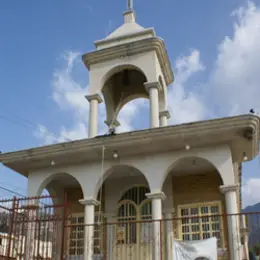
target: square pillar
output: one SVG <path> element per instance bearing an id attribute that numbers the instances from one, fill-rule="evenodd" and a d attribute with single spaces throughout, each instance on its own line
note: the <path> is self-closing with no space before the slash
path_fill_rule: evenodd
<path id="1" fill-rule="evenodd" d="M 153 248 L 153 260 L 159 260 L 161 259 L 162 249 L 162 243 L 161 245 L 162 239 L 162 202 L 166 197 L 164 193 L 160 191 L 157 191 L 159 192 L 146 193 L 147 198 L 151 199 L 152 203 L 152 210 L 153 230 L 153 237 L 152 241 L 154 241 Z"/>
<path id="2" fill-rule="evenodd" d="M 150 106 L 150 128 L 155 128 L 160 126 L 159 119 L 159 92 L 160 86 L 159 82 L 145 82 L 144 85 L 149 94 Z"/>
<path id="3" fill-rule="evenodd" d="M 228 221 L 228 230 L 229 246 L 230 260 L 240 260 L 241 258 L 241 252 L 240 229 L 238 212 L 237 203 L 237 190 L 239 186 L 237 184 L 233 185 L 224 185 L 220 186 L 220 188 L 221 192 L 225 194 L 226 210 L 227 217 Z"/>
<path id="4" fill-rule="evenodd" d="M 92 95 L 86 95 L 85 97 L 89 102 L 90 103 L 89 114 L 88 130 L 89 138 L 93 138 L 93 137 L 97 136 L 98 132 L 98 105 L 103 102 L 103 101 L 100 95 L 98 94 L 94 94 Z"/>
<path id="5" fill-rule="evenodd" d="M 167 110 L 162 110 L 164 111 L 160 111 L 159 116 L 160 123 L 160 127 L 164 127 L 168 126 L 168 121 L 170 118 L 171 117 L 169 111 Z"/>
<path id="6" fill-rule="evenodd" d="M 92 260 L 94 255 L 94 248 L 93 250 L 94 244 L 94 235 L 95 215 L 95 206 L 97 206 L 101 203 L 93 198 L 85 198 L 87 199 L 83 199 L 79 200 L 80 203 L 85 206 L 84 222 L 85 226 L 84 231 L 84 260 Z"/>

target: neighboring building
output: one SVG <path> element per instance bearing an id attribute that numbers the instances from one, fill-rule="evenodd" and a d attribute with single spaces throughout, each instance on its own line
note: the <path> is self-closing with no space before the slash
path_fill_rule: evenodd
<path id="1" fill-rule="evenodd" d="M 39 196 L 45 188 L 54 196 L 54 203 L 62 203 L 66 192 L 68 201 L 72 206 L 71 230 L 65 254 L 57 245 L 55 259 L 60 259 L 60 254 L 79 256 L 85 251 L 84 259 L 88 260 L 93 259 L 93 254 L 101 256 L 105 254 L 107 260 L 122 259 L 150 260 L 171 259 L 169 238 L 173 237 L 182 240 L 197 240 L 217 236 L 219 252 L 224 252 L 229 248 L 229 254 L 225 259 L 241 259 L 240 229 L 241 225 L 237 217 L 230 218 L 210 217 L 210 215 L 237 214 L 241 209 L 241 164 L 243 160 L 251 160 L 258 154 L 259 130 L 260 117 L 251 114 L 171 126 L 167 126 L 170 115 L 167 109 L 167 87 L 175 80 L 163 40 L 156 36 L 154 29 L 142 27 L 136 23 L 134 11 L 130 8 L 124 14 L 124 24 L 104 39 L 95 42 L 96 50 L 83 55 L 82 59 L 89 71 L 89 95 L 85 97 L 90 103 L 89 126 L 89 138 L 82 140 L 2 154 L 0 160 L 4 165 L 28 178 L 28 196 Z M 120 123 L 117 119 L 118 113 L 127 102 L 140 97 L 150 99 L 150 129 L 119 134 L 113 134 L 111 129 L 116 128 Z M 106 123 L 110 128 L 110 134 L 98 137 L 98 108 L 104 97 L 107 115 Z M 94 219 L 102 224 L 92 226 Z M 167 219 L 162 226 L 160 219 Z M 63 234 L 60 229 L 57 239 Z M 119 224 L 125 222 L 129 224 Z"/>
<path id="2" fill-rule="evenodd" d="M 21 259 L 19 260 L 27 259 L 29 259 L 25 257 L 25 243 L 26 237 L 24 236 L 11 236 L 7 233 L 0 233 L 0 259 Z M 35 240 L 35 243 L 36 247 L 34 250 L 34 259 L 40 259 L 51 260 L 52 258 L 52 244 L 51 242 L 41 241 Z M 10 250 L 9 257 L 10 258 L 7 258 L 9 249 Z"/>

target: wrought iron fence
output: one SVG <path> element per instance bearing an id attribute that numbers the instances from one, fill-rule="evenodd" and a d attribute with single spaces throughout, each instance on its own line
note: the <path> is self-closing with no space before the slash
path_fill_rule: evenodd
<path id="1" fill-rule="evenodd" d="M 241 248 L 240 247 L 241 258 L 248 254 L 247 250 L 251 250 L 260 256 L 260 212 L 246 213 L 235 215 L 215 215 L 191 216 L 179 218 L 165 219 L 156 221 L 149 219 L 138 221 L 132 218 L 132 220 L 109 223 L 99 217 L 94 225 L 84 225 L 84 216 L 72 214 L 74 208 L 66 203 L 66 198 L 61 205 L 53 204 L 53 197 L 45 196 L 46 197 L 22 198 L 15 198 L 0 201 L 0 259 L 83 259 L 84 249 L 93 259 L 112 260 L 119 260 L 123 259 L 130 260 L 150 260 L 155 253 L 160 260 L 169 260 L 173 258 L 176 243 L 187 241 L 198 241 L 216 237 L 218 259 L 229 259 L 230 250 L 228 228 L 228 222 L 230 218 L 236 219 L 236 229 L 239 236 Z M 89 237 L 85 234 L 95 234 Z"/>
<path id="2" fill-rule="evenodd" d="M 53 206 L 51 196 L 45 196 L 43 197 L 19 198 L 13 197 L 15 198 L 0 201 L 0 259 L 53 259 L 52 256 L 57 249 L 57 245 L 59 237 L 58 235 L 62 230 L 62 213 L 64 209 L 64 205 L 57 205 Z"/>

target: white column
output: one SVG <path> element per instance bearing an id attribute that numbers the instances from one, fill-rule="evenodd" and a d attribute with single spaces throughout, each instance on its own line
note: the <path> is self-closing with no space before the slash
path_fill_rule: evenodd
<path id="1" fill-rule="evenodd" d="M 102 103 L 103 101 L 99 94 L 95 94 L 91 95 L 88 95 L 84 97 L 89 101 L 90 105 L 89 112 L 89 134 L 89 138 L 91 138 L 97 136 L 98 132 L 98 107 L 99 103 Z"/>
<path id="2" fill-rule="evenodd" d="M 172 224 L 173 218 L 173 209 L 171 208 L 169 209 L 165 209 L 163 214 L 164 214 L 165 232 L 165 245 L 166 259 L 168 260 L 172 259 L 172 240 L 171 242 L 173 235 L 172 237 L 173 229 L 173 222 Z"/>
<path id="3" fill-rule="evenodd" d="M 159 88 L 160 84 L 157 82 L 146 82 L 148 83 L 144 83 L 144 84 L 146 88 L 149 93 L 150 105 L 150 128 L 155 128 L 160 126 L 159 119 Z"/>
<path id="4" fill-rule="evenodd" d="M 153 247 L 153 260 L 160 260 L 161 258 L 161 254 L 162 250 L 161 245 L 161 238 L 162 228 L 161 230 L 162 224 L 162 202 L 166 197 L 164 193 L 160 191 L 161 192 L 154 192 L 146 194 L 147 198 L 151 199 L 152 201 L 152 210 L 153 230 L 153 237 L 152 241 L 154 242 Z"/>
<path id="5" fill-rule="evenodd" d="M 164 127 L 168 126 L 168 119 L 170 118 L 170 114 L 168 110 L 163 110 L 165 111 L 160 111 L 159 115 L 160 123 L 160 127 Z"/>
<path id="6" fill-rule="evenodd" d="M 237 197 L 237 193 L 238 185 L 222 185 L 224 186 L 220 186 L 220 188 L 221 192 L 225 194 L 226 210 L 226 212 L 228 220 L 228 232 L 229 242 L 230 260 L 240 260 L 241 258 L 241 251 L 240 234 L 239 230 L 240 228 L 239 223 L 239 219 L 238 215 L 234 215 L 234 214 L 238 214 Z"/>
<path id="7" fill-rule="evenodd" d="M 95 214 L 95 206 L 99 205 L 99 202 L 96 200 L 92 198 L 89 198 L 85 199 L 79 200 L 80 203 L 85 206 L 84 225 L 85 223 L 84 238 L 84 260 L 91 260 L 93 259 L 94 251 L 93 249 L 94 245 L 94 234 Z"/>

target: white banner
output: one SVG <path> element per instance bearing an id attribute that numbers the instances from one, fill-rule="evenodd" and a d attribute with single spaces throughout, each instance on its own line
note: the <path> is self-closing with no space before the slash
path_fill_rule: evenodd
<path id="1" fill-rule="evenodd" d="M 216 260 L 218 259 L 217 244 L 217 239 L 215 238 L 210 238 L 208 239 L 196 241 L 182 241 L 174 240 L 173 238 L 173 260 L 192 260 L 201 259 Z"/>

